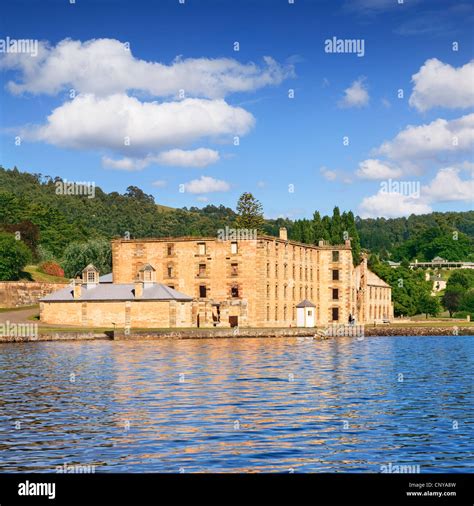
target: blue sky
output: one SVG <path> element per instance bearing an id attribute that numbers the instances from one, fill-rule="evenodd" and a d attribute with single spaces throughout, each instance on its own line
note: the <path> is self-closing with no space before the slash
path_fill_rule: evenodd
<path id="1" fill-rule="evenodd" d="M 271 0 L 245 1 L 203 0 L 91 1 L 4 1 L 0 38 L 40 40 L 38 54 L 0 52 L 0 146 L 2 166 L 80 181 L 92 181 L 107 191 L 124 192 L 129 185 L 139 186 L 159 203 L 176 207 L 222 204 L 234 207 L 240 193 L 250 191 L 260 199 L 268 217 L 287 216 L 294 218 L 310 216 L 315 209 L 327 214 L 335 204 L 363 216 L 392 216 L 473 208 L 474 74 L 472 29 L 474 14 L 473 2 L 430 0 L 355 0 L 349 1 Z M 326 40 L 355 40 L 365 48 L 362 56 L 353 52 L 325 53 Z"/>

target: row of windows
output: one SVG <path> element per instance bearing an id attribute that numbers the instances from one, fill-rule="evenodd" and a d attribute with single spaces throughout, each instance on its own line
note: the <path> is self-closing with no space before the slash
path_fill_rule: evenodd
<path id="1" fill-rule="evenodd" d="M 292 250 L 292 257 L 295 261 L 297 253 L 295 253 L 299 250 L 300 259 L 305 258 L 309 255 L 310 259 L 312 259 L 313 253 L 312 249 L 296 246 L 291 246 Z M 340 258 L 340 252 L 336 250 L 332 251 L 332 262 L 339 262 Z M 274 249 L 277 254 L 278 252 L 280 243 L 275 241 L 274 244 Z M 267 241 L 266 246 L 266 251 L 267 255 L 270 254 L 270 245 L 271 243 Z M 285 254 L 288 249 L 288 245 L 286 242 L 284 245 Z"/>
<path id="2" fill-rule="evenodd" d="M 207 254 L 207 246 L 205 242 L 198 242 L 196 252 L 199 256 L 203 256 Z M 230 243 L 230 253 L 233 254 L 237 254 L 238 252 L 238 241 L 234 241 Z M 173 244 L 168 244 L 166 247 L 167 256 L 174 256 L 175 252 L 175 245 Z"/>
<path id="3" fill-rule="evenodd" d="M 369 319 L 375 318 L 376 319 L 387 318 L 389 315 L 389 308 L 380 306 L 376 307 L 369 306 Z"/>
<path id="4" fill-rule="evenodd" d="M 369 296 L 370 298 L 374 298 L 382 300 L 389 300 L 389 289 L 384 287 L 374 287 L 370 286 L 369 289 Z"/>
<path id="5" fill-rule="evenodd" d="M 206 264 L 203 263 L 198 265 L 197 277 L 201 277 L 202 278 L 208 276 L 208 270 Z M 230 276 L 237 276 L 239 271 L 238 270 L 238 263 L 230 263 Z M 167 277 L 172 279 L 175 275 L 174 265 L 170 264 L 167 267 Z"/>
<path id="6" fill-rule="evenodd" d="M 305 287 L 299 286 L 299 296 L 301 300 L 303 297 L 303 289 L 304 291 L 304 297 L 306 298 L 310 297 L 312 300 L 313 296 L 313 287 Z M 340 290 L 337 288 L 330 288 L 332 300 L 339 300 L 340 296 Z M 289 290 L 288 291 L 289 286 L 285 284 L 283 287 L 283 298 L 287 298 Z M 268 299 L 271 295 L 271 289 L 270 284 L 267 284 L 266 291 L 266 295 Z M 291 287 L 292 299 L 294 300 L 296 296 L 296 286 Z M 279 297 L 279 285 L 277 284 L 274 291 L 275 295 L 275 299 Z"/>
<path id="7" fill-rule="evenodd" d="M 299 298 L 302 299 L 304 294 L 304 298 L 313 298 L 313 287 L 305 287 L 299 286 Z M 287 298 L 289 293 L 288 285 L 284 284 L 283 287 L 283 298 Z M 291 287 L 292 299 L 295 300 L 296 296 L 296 286 Z M 275 284 L 275 291 L 274 289 L 275 298 L 279 298 L 279 286 Z M 267 284 L 266 295 L 269 299 L 271 295 L 271 289 L 269 284 Z"/>
<path id="8" fill-rule="evenodd" d="M 208 294 L 208 287 L 205 285 L 199 285 L 198 289 L 198 293 L 200 298 L 207 298 Z M 230 288 L 230 297 L 235 298 L 239 298 L 239 286 L 237 285 L 232 285 Z"/>
<path id="9" fill-rule="evenodd" d="M 332 269 L 332 280 L 336 281 L 340 279 L 340 269 Z M 270 263 L 267 263 L 266 268 L 266 273 L 267 277 L 270 277 L 271 273 Z M 306 266 L 304 269 L 304 280 L 308 282 L 308 269 Z M 288 275 L 288 271 L 287 264 L 284 264 L 283 275 L 286 278 Z M 279 265 L 275 264 L 274 274 L 277 278 L 279 274 Z M 299 279 L 303 281 L 303 269 L 300 265 L 299 270 Z M 292 267 L 292 276 L 294 280 L 296 277 L 296 267 L 294 264 Z M 313 270 L 311 267 L 309 270 L 309 280 L 313 282 Z M 319 276 L 319 270 L 318 273 Z"/>

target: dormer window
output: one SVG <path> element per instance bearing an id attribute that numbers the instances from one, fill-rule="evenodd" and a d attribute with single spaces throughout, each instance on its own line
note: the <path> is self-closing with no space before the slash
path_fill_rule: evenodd
<path id="1" fill-rule="evenodd" d="M 90 264 L 82 271 L 82 278 L 84 283 L 93 285 L 98 283 L 99 281 L 99 272 L 95 267 L 94 265 Z"/>
<path id="2" fill-rule="evenodd" d="M 155 270 L 150 264 L 146 264 L 139 270 L 138 275 L 138 280 L 143 282 L 150 283 L 154 283 L 155 281 Z"/>

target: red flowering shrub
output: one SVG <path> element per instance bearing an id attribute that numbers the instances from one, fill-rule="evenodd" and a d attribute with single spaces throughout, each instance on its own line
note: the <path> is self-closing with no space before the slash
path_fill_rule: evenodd
<path id="1" fill-rule="evenodd" d="M 46 262 L 42 262 L 39 266 L 39 270 L 44 273 L 50 275 L 60 277 L 64 277 L 64 271 L 60 266 L 60 265 L 55 262 L 51 261 L 44 261 Z"/>

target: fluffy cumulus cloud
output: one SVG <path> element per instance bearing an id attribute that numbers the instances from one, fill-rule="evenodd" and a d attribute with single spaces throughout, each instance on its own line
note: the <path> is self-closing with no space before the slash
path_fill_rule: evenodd
<path id="1" fill-rule="evenodd" d="M 112 159 L 106 156 L 102 157 L 102 163 L 104 167 L 119 170 L 132 171 L 141 170 L 150 165 L 155 164 L 178 167 L 191 167 L 202 168 L 219 161 L 220 157 L 219 153 L 215 150 L 204 148 L 200 148 L 193 150 L 174 149 L 162 152 L 157 155 L 150 155 L 143 158 L 134 158 L 126 157 L 119 159 Z"/>
<path id="2" fill-rule="evenodd" d="M 383 217 L 390 218 L 403 216 L 407 216 L 411 214 L 423 214 L 430 213 L 432 210 L 428 204 L 414 197 L 406 196 L 400 193 L 388 193 L 380 189 L 377 194 L 363 199 L 360 205 L 359 211 L 362 218 L 377 217 Z"/>
<path id="3" fill-rule="evenodd" d="M 234 136 L 248 135 L 255 123 L 255 118 L 243 108 L 229 105 L 225 99 L 227 95 L 238 92 L 254 91 L 267 86 L 277 85 L 287 78 L 294 77 L 294 68 L 292 64 L 281 65 L 270 57 L 264 57 L 260 64 L 250 62 L 242 63 L 230 58 L 177 58 L 169 64 L 136 58 L 129 46 L 114 39 L 96 39 L 85 41 L 66 39 L 53 46 L 46 42 L 40 42 L 37 58 L 33 58 L 28 54 L 7 53 L 0 56 L 0 70 L 10 71 L 14 77 L 7 82 L 7 89 L 14 94 L 53 95 L 68 92 L 68 100 L 54 109 L 43 124 L 25 127 L 18 132 L 25 140 L 45 142 L 62 148 L 110 152 L 102 157 L 102 166 L 113 169 L 130 171 L 143 169 L 153 163 L 177 167 L 204 167 L 220 160 L 220 152 L 195 144 L 230 141 Z"/>
<path id="4" fill-rule="evenodd" d="M 472 177 L 465 179 L 460 178 L 461 169 L 456 167 L 446 167 L 439 170 L 433 179 L 426 185 L 421 186 L 420 181 L 386 181 L 382 183 L 379 191 L 374 195 L 364 198 L 359 207 L 359 213 L 364 218 L 381 216 L 389 218 L 419 214 L 431 213 L 432 209 L 431 205 L 440 202 L 451 202 L 456 201 L 473 202 L 474 194 L 474 181 Z"/>
<path id="5" fill-rule="evenodd" d="M 435 202 L 462 201 L 474 203 L 474 179 L 471 178 L 466 180 L 462 179 L 459 175 L 459 168 L 449 167 L 439 170 L 434 179 L 426 186 L 422 186 L 422 194 L 431 201 Z"/>
<path id="6" fill-rule="evenodd" d="M 392 166 L 377 159 L 368 159 L 359 163 L 359 168 L 357 169 L 356 174 L 359 178 L 373 180 L 393 178 L 397 178 L 401 176 L 402 172 L 399 168 L 392 167 Z"/>
<path id="7" fill-rule="evenodd" d="M 209 176 L 201 176 L 200 178 L 188 182 L 184 184 L 184 191 L 194 194 L 199 194 L 217 192 L 225 192 L 230 190 L 230 185 L 225 181 L 213 178 Z"/>
<path id="8" fill-rule="evenodd" d="M 202 58 L 176 59 L 168 65 L 159 62 L 147 61 L 135 58 L 129 46 L 115 39 L 94 39 L 83 42 L 76 40 L 66 39 L 53 46 L 43 42 L 39 43 L 38 57 L 32 58 L 27 54 L 6 53 L 0 60 L 0 68 L 16 70 L 19 74 L 19 80 L 7 82 L 8 89 L 15 94 L 25 93 L 54 95 L 64 90 L 74 89 L 79 93 L 91 93 L 102 96 L 110 95 L 135 90 L 141 91 L 156 97 L 176 97 L 181 89 L 186 96 L 196 96 L 210 98 L 222 98 L 231 93 L 251 91 L 267 86 L 280 84 L 284 79 L 294 76 L 294 67 L 290 64 L 283 66 L 270 57 L 265 57 L 261 66 L 252 62 L 244 64 L 229 58 L 208 59 Z"/>
<path id="9" fill-rule="evenodd" d="M 323 166 L 320 168 L 320 172 L 325 179 L 329 181 L 335 181 L 337 178 L 337 172 L 334 170 L 328 169 L 327 167 Z"/>
<path id="10" fill-rule="evenodd" d="M 412 76 L 412 80 L 414 87 L 408 103 L 420 111 L 425 111 L 434 107 L 455 108 L 466 108 L 474 106 L 474 60 L 471 61 L 460 67 L 456 68 L 435 58 L 426 61 L 417 73 Z"/>
<path id="11" fill-rule="evenodd" d="M 431 123 L 417 126 L 409 126 L 399 133 L 393 140 L 384 142 L 374 153 L 382 155 L 394 160 L 409 160 L 432 159 L 444 153 L 457 153 L 471 151 L 474 145 L 474 113 L 472 113 L 453 120 L 448 120 L 440 118 L 435 120 Z"/>
<path id="12" fill-rule="evenodd" d="M 352 83 L 344 92 L 344 97 L 339 101 L 338 105 L 342 108 L 349 108 L 354 107 L 358 108 L 363 107 L 367 105 L 369 101 L 369 96 L 365 82 L 365 78 L 361 77 Z"/>
<path id="13" fill-rule="evenodd" d="M 25 130 L 22 135 L 27 139 L 39 140 L 62 147 L 80 149 L 107 148 L 125 154 L 135 154 L 148 153 L 153 150 L 192 143 L 204 139 L 215 139 L 227 136 L 242 135 L 248 133 L 255 123 L 254 117 L 242 108 L 230 106 L 224 100 L 188 99 L 177 102 L 141 102 L 137 98 L 119 94 L 102 98 L 89 94 L 79 96 L 55 109 L 48 117 L 47 123 L 32 130 Z M 175 152 L 168 156 L 168 160 L 177 156 Z"/>

